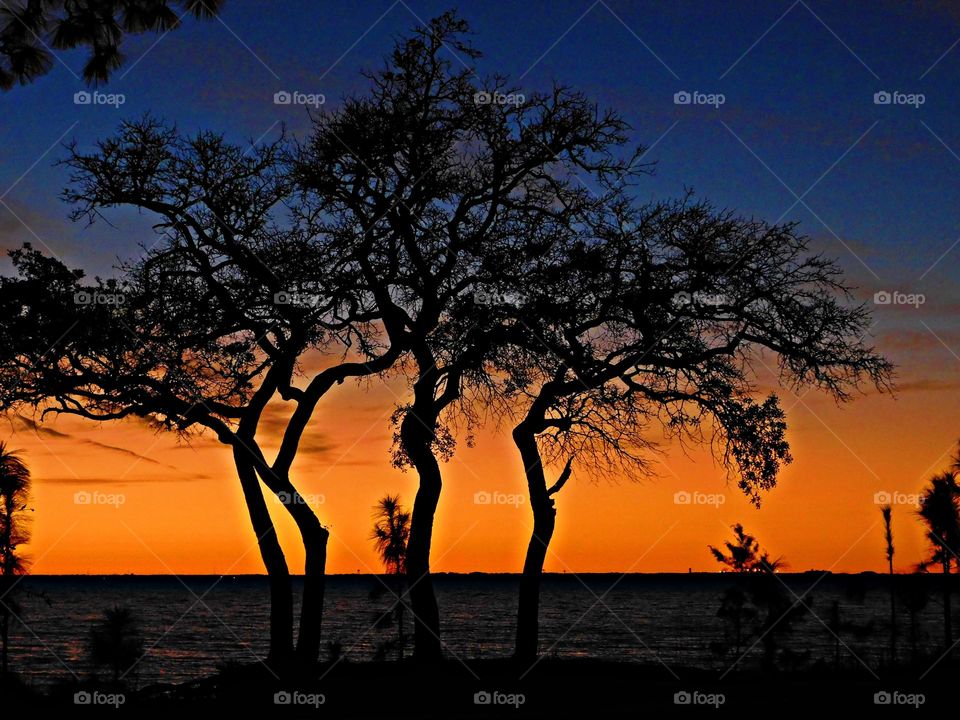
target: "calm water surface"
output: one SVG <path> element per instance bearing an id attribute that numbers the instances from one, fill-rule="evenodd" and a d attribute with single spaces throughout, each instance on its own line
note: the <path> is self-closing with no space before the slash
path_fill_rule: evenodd
<path id="1" fill-rule="evenodd" d="M 117 604 L 131 608 L 139 622 L 147 651 L 137 668 L 137 683 L 182 682 L 206 676 L 225 663 L 254 661 L 267 653 L 268 592 L 264 577 L 187 577 L 27 577 L 19 597 L 24 625 L 12 629 L 11 664 L 31 682 L 42 685 L 73 675 L 86 678 L 93 670 L 88 661 L 87 637 L 104 610 Z M 733 662 L 733 656 L 719 657 L 710 647 L 724 637 L 725 623 L 717 615 L 723 593 L 732 583 L 729 575 L 562 575 L 545 577 L 541 613 L 542 652 L 561 657 L 587 657 L 723 669 Z M 884 577 L 871 576 L 784 575 L 779 577 L 812 609 L 782 641 L 790 650 L 833 662 L 839 645 L 843 662 L 856 663 L 853 652 L 871 666 L 879 662 L 888 641 L 889 598 Z M 518 581 L 516 576 L 465 575 L 434 578 L 443 622 L 442 635 L 447 655 L 462 658 L 505 657 L 512 651 Z M 371 660 L 378 644 L 392 636 L 392 631 L 373 628 L 374 620 L 387 597 L 373 598 L 370 592 L 382 584 L 371 575 L 329 577 L 323 639 L 339 642 L 349 659 Z M 920 646 L 934 646 L 940 635 L 941 609 L 933 600 L 912 619 Z M 841 644 L 832 632 L 831 607 L 837 602 L 842 623 Z M 911 617 L 903 609 L 898 623 L 905 633 L 911 628 Z M 757 662 L 759 645 L 750 652 L 744 662 Z M 909 639 L 901 637 L 901 647 L 909 647 Z"/>

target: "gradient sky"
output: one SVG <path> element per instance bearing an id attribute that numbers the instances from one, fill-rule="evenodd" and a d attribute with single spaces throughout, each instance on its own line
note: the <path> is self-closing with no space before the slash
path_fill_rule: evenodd
<path id="1" fill-rule="evenodd" d="M 898 366 L 899 390 L 895 398 L 872 393 L 841 409 L 817 393 L 783 394 L 795 459 L 758 511 L 749 506 L 706 453 L 665 446 L 654 478 L 595 483 L 577 474 L 558 498 L 558 529 L 545 569 L 558 572 L 714 570 L 706 545 L 723 542 L 732 523 L 740 521 L 792 569 L 881 570 L 885 565 L 875 492 L 900 492 L 894 514 L 898 568 L 907 569 L 923 557 L 924 545 L 909 496 L 946 463 L 960 433 L 960 293 L 955 282 L 960 254 L 960 10 L 948 2 L 829 3 L 825 2 L 460 2 L 473 28 L 481 73 L 506 72 L 524 89 L 543 89 L 556 79 L 620 110 L 658 168 L 640 192 L 651 198 L 673 197 L 690 188 L 719 205 L 770 220 L 797 220 L 818 248 L 837 258 L 867 302 L 880 290 L 924 294 L 922 306 L 877 306 L 873 339 Z M 57 195 L 66 182 L 61 143 L 74 138 L 83 146 L 110 134 L 120 119 L 151 111 L 188 130 L 215 129 L 238 141 L 274 137 L 282 124 L 301 137 L 309 124 L 302 108 L 272 104 L 277 90 L 325 94 L 328 106 L 365 86 L 358 70 L 377 66 L 397 36 L 450 6 L 450 2 L 286 2 L 282 14 L 264 15 L 265 2 L 229 0 L 220 20 L 126 41 L 127 63 L 103 91 L 125 95 L 123 107 L 74 105 L 82 53 L 66 53 L 46 78 L 0 96 L 0 243 L 6 249 L 28 240 L 91 274 L 109 275 L 116 259 L 134 256 L 152 238 L 148 218 L 123 210 L 90 229 L 71 224 Z M 36 573 L 241 573 L 262 571 L 229 453 L 212 438 L 198 438 L 189 447 L 134 423 L 100 425 L 65 417 L 36 430 L 27 419 L 8 418 L 0 434 L 25 453 L 34 473 L 35 536 L 29 549 Z M 378 382 L 334 390 L 321 404 L 295 468 L 295 481 L 332 531 L 329 572 L 371 572 L 377 564 L 368 541 L 371 506 L 388 490 L 412 502 L 416 477 L 389 468 L 390 414 L 404 388 Z M 432 560 L 436 571 L 520 571 L 531 519 L 527 505 L 475 505 L 475 492 L 524 493 L 520 463 L 507 433 L 488 430 L 447 465 Z M 295 531 L 270 497 L 292 568 L 302 562 Z M 677 91 L 724 94 L 720 108 L 674 104 Z M 876 105 L 875 92 L 923 93 L 923 105 Z M 722 504 L 676 504 L 676 492 L 719 495 Z M 271 408 L 265 446 L 285 415 L 283 405 Z M 77 504 L 76 493 L 87 493 L 105 504 Z"/>

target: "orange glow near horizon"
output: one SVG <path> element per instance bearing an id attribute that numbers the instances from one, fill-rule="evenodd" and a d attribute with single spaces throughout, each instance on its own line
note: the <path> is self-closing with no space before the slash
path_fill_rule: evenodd
<path id="1" fill-rule="evenodd" d="M 917 493 L 931 474 L 946 467 L 960 428 L 960 408 L 955 392 L 919 384 L 894 397 L 870 394 L 842 407 L 814 391 L 797 398 L 783 391 L 794 460 L 759 510 L 753 509 L 705 451 L 666 446 L 654 478 L 592 482 L 581 469 L 557 497 L 557 531 L 546 562 L 547 572 L 677 572 L 718 570 L 706 547 L 730 538 L 730 525 L 740 521 L 773 556 L 783 556 L 790 572 L 814 569 L 848 572 L 886 570 L 880 513 L 873 496 L 878 492 Z M 180 446 L 173 437 L 131 422 L 101 424 L 65 417 L 47 423 L 39 433 L 17 420 L 8 420 L 4 434 L 12 447 L 22 450 L 33 472 L 33 539 L 27 550 L 35 574 L 239 574 L 264 572 L 228 450 L 208 436 Z M 294 481 L 331 531 L 328 573 L 379 572 L 369 538 L 372 507 L 385 492 L 398 493 L 409 507 L 416 492 L 416 475 L 389 466 L 390 418 L 398 389 L 375 381 L 366 387 L 338 387 L 320 404 L 294 468 Z M 531 523 L 528 503 L 476 504 L 473 497 L 479 492 L 526 496 L 520 462 L 506 429 L 478 432 L 473 449 L 461 443 L 453 460 L 443 467 L 445 484 L 437 517 L 432 560 L 436 572 L 520 572 Z M 907 572 L 925 555 L 925 543 L 912 506 L 894 505 L 895 567 Z M 303 557 L 296 530 L 278 501 L 267 496 L 292 571 L 300 572 Z M 280 404 L 268 418 L 266 438 L 276 440 L 278 422 L 291 409 Z M 687 492 L 698 502 L 719 494 L 716 504 L 675 503 L 676 492 Z M 276 445 L 262 441 L 269 457 Z"/>

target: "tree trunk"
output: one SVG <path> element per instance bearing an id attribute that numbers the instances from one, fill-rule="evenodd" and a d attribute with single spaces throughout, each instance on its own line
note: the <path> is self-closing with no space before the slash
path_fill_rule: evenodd
<path id="1" fill-rule="evenodd" d="M 319 660 L 325 593 L 325 571 L 329 531 L 321 525 L 317 516 L 291 484 L 286 496 L 288 501 L 285 505 L 299 529 L 305 550 L 304 581 L 296 653 L 297 661 L 310 666 Z"/>
<path id="2" fill-rule="evenodd" d="M 896 665 L 897 643 L 897 625 L 896 620 L 895 589 L 894 584 L 895 578 L 893 570 L 892 558 L 888 562 L 888 566 L 890 586 L 889 590 L 890 594 L 891 639 L 890 637 L 891 647 L 891 664 Z"/>
<path id="3" fill-rule="evenodd" d="M 410 524 L 410 537 L 407 543 L 407 585 L 410 595 L 410 608 L 413 615 L 413 656 L 416 660 L 430 662 L 442 658 L 440 642 L 440 611 L 430 575 L 430 547 L 433 540 L 433 521 L 436 514 L 443 482 L 440 473 L 440 467 L 429 445 L 420 444 L 419 447 L 407 447 L 407 454 L 420 477 L 420 486 L 413 504 L 413 513 Z M 408 415 L 403 421 L 404 426 L 408 425 L 412 416 Z"/>
<path id="4" fill-rule="evenodd" d="M 260 554 L 268 576 L 270 595 L 270 631 L 268 663 L 282 667 L 288 663 L 293 653 L 293 601 L 291 580 L 287 564 L 271 518 L 253 465 L 243 457 L 244 451 L 234 448 L 234 459 L 251 522 L 257 538 Z"/>
<path id="5" fill-rule="evenodd" d="M 548 495 L 542 462 L 533 432 L 519 426 L 514 430 L 513 437 L 523 460 L 533 515 L 533 529 L 527 550 L 520 584 L 515 653 L 515 658 L 524 661 L 534 661 L 539 651 L 539 607 L 541 578 L 547 550 L 555 528 L 556 511 L 553 502 Z"/>
<path id="6" fill-rule="evenodd" d="M 434 520 L 442 488 L 442 476 L 433 449 L 440 406 L 435 394 L 439 378 L 439 371 L 430 351 L 423 346 L 414 350 L 420 375 L 413 388 L 414 402 L 404 415 L 400 429 L 401 446 L 408 460 L 418 473 L 419 485 L 413 506 L 406 558 L 406 575 L 414 626 L 414 659 L 420 662 L 434 662 L 442 659 L 440 632 L 439 611 L 430 573 L 430 557 Z"/>

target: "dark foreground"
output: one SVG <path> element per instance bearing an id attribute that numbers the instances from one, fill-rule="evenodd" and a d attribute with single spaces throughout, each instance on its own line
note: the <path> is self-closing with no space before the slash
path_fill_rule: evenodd
<path id="1" fill-rule="evenodd" d="M 508 661 L 445 661 L 439 664 L 341 662 L 320 666 L 310 679 L 282 683 L 262 664 L 226 668 L 215 676 L 182 685 L 151 686 L 135 692 L 122 692 L 108 684 L 59 686 L 42 695 L 8 683 L 0 696 L 0 705 L 5 711 L 57 709 L 81 716 L 189 717 L 200 716 L 358 718 L 562 718 L 575 717 L 626 718 L 729 714 L 751 717 L 772 713 L 827 712 L 831 716 L 927 712 L 958 706 L 955 681 L 960 665 L 944 661 L 918 681 L 923 669 L 888 672 L 875 679 L 871 671 L 841 671 L 826 667 L 791 673 L 730 672 L 722 679 L 714 672 L 601 661 L 543 659 L 530 672 Z"/>

